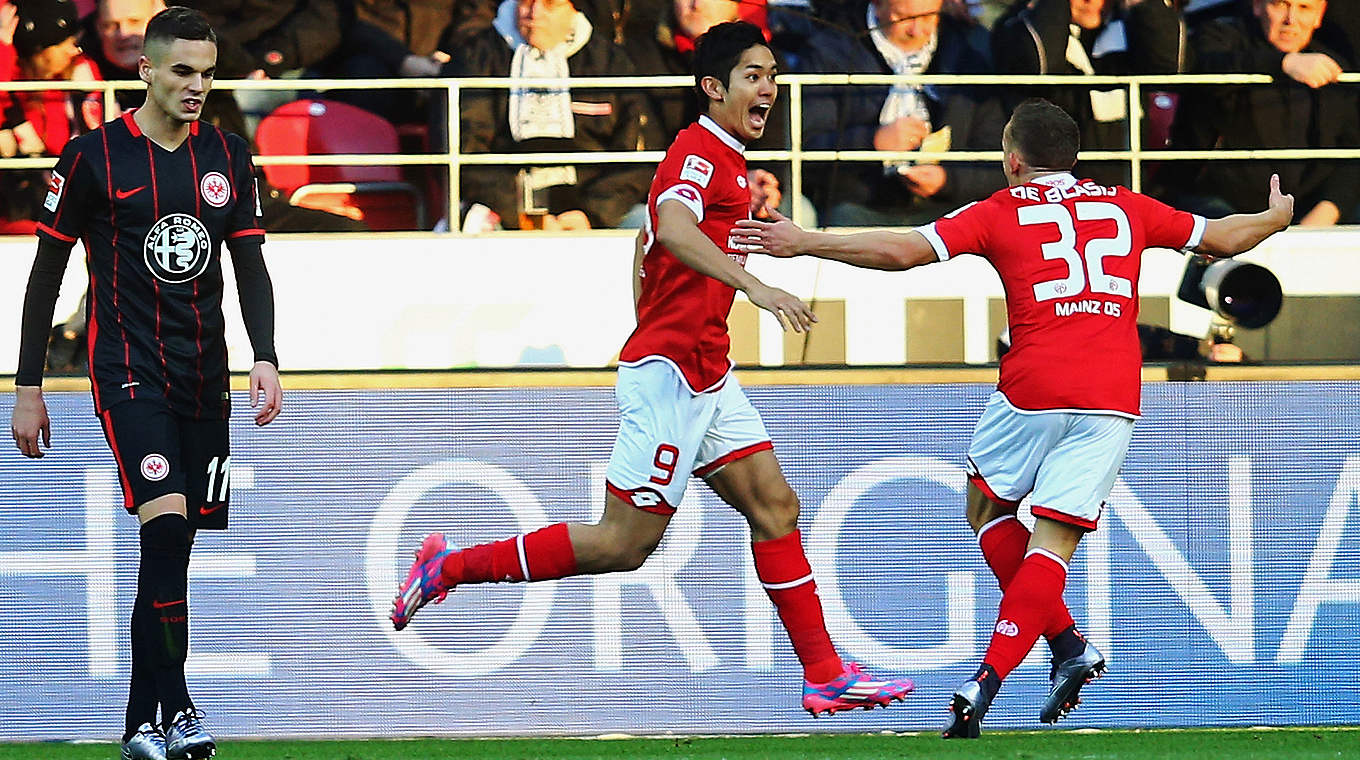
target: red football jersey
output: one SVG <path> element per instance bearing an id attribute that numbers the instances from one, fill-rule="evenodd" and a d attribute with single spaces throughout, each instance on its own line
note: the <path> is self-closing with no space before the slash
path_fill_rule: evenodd
<path id="1" fill-rule="evenodd" d="M 1183 248 L 1199 245 L 1206 220 L 1121 187 L 1108 187 L 1064 173 L 1044 176 L 1024 185 L 1007 188 L 920 229 L 942 259 L 970 252 L 986 257 L 999 273 L 1006 294 L 1011 348 L 1001 359 L 999 390 L 1020 410 L 1066 410 L 1107 412 L 1133 417 L 1139 414 L 1141 353 L 1137 330 L 1137 289 L 1143 249 L 1150 247 Z"/>
<path id="2" fill-rule="evenodd" d="M 648 215 L 644 232 L 644 256 L 640 273 L 642 285 L 638 307 L 638 324 L 620 352 L 620 363 L 631 364 L 658 358 L 671 362 L 683 376 L 695 394 L 719 387 L 730 368 L 727 320 L 736 290 L 687 266 L 656 240 L 657 208 L 664 201 L 678 201 L 695 213 L 700 231 L 730 257 L 744 267 L 748 255 L 738 250 L 728 236 L 736 222 L 749 216 L 751 198 L 742 143 L 705 115 L 678 134 L 656 171 L 648 195 Z"/>

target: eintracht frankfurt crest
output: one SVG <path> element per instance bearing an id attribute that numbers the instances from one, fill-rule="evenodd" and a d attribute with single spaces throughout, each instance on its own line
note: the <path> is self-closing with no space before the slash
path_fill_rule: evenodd
<path id="1" fill-rule="evenodd" d="M 202 178 L 200 188 L 203 198 L 207 203 L 216 208 L 224 207 L 230 200 L 231 194 L 230 186 L 225 176 L 216 171 L 205 174 Z"/>
<path id="2" fill-rule="evenodd" d="M 210 239 L 208 231 L 198 219 L 190 215 L 177 213 L 162 217 L 150 230 L 144 242 L 144 257 L 148 268 L 156 278 L 168 283 L 181 283 L 190 281 L 204 272 L 209 264 Z"/>

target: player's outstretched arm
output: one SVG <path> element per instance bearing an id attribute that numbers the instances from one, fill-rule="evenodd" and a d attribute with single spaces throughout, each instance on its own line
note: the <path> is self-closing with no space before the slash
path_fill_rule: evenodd
<path id="1" fill-rule="evenodd" d="M 937 255 L 924 235 L 914 230 L 906 233 L 878 230 L 846 234 L 837 234 L 804 230 L 786 218 L 774 211 L 775 222 L 767 222 L 751 219 L 740 220 L 731 232 L 735 243 L 751 247 L 752 251 L 779 257 L 791 257 L 804 254 L 847 263 L 862 268 L 897 271 L 937 261 Z"/>
<path id="2" fill-rule="evenodd" d="M 744 292 L 751 303 L 774 314 L 785 331 L 806 332 L 817 320 L 810 307 L 800 299 L 785 291 L 766 285 L 718 248 L 698 227 L 698 217 L 680 201 L 666 200 L 657 207 L 657 239 L 679 260 L 697 271 Z"/>
<path id="3" fill-rule="evenodd" d="M 1236 214 L 1218 219 L 1207 221 L 1202 239 L 1197 251 L 1219 257 L 1230 257 L 1250 250 L 1273 234 L 1288 227 L 1292 221 L 1294 210 L 1294 197 L 1281 191 L 1278 174 L 1271 176 L 1268 206 L 1266 210 L 1255 214 Z"/>

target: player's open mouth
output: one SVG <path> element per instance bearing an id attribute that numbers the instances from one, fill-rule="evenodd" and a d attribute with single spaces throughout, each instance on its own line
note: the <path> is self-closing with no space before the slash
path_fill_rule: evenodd
<path id="1" fill-rule="evenodd" d="M 187 98 L 182 100 L 182 103 L 186 111 L 198 111 L 202 104 L 202 100 L 193 98 Z"/>
<path id="2" fill-rule="evenodd" d="M 757 104 L 748 111 L 749 116 L 752 127 L 756 129 L 763 129 L 766 123 L 771 104 Z"/>

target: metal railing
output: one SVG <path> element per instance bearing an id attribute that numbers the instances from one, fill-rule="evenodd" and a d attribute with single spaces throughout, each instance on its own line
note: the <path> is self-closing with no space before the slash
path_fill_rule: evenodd
<path id="1" fill-rule="evenodd" d="M 896 84 L 1004 86 L 1115 86 L 1127 88 L 1127 115 L 1141 117 L 1144 88 L 1195 85 L 1261 85 L 1276 81 L 1267 74 L 1192 74 L 1120 76 L 1092 75 L 1001 75 L 780 74 L 779 82 L 790 105 L 790 148 L 779 150 L 752 150 L 745 153 L 748 162 L 774 161 L 790 163 L 790 192 L 795 199 L 803 194 L 803 163 L 832 161 L 867 162 L 906 160 L 950 162 L 1002 161 L 1002 151 L 948 151 L 808 150 L 801 148 L 804 87 L 815 86 L 891 85 Z M 385 154 L 256 155 L 256 165 L 361 166 L 443 166 L 449 171 L 448 209 L 460 208 L 459 174 L 462 166 L 594 163 L 657 163 L 664 155 L 664 150 L 465 154 L 460 151 L 459 109 L 449 107 L 446 126 L 448 149 L 442 152 Z M 459 103 L 465 90 L 530 88 L 613 89 L 688 88 L 694 84 L 691 76 L 629 76 L 623 77 L 522 78 L 518 79 L 483 77 L 408 79 L 293 79 L 217 81 L 214 89 L 249 91 L 324 92 L 330 90 L 396 89 L 446 91 L 449 103 Z M 1130 165 L 1130 189 L 1141 191 L 1143 162 L 1149 161 L 1276 159 L 1360 159 L 1360 148 L 1225 150 L 1172 150 L 1143 148 L 1140 118 L 1126 118 L 1129 148 L 1122 150 L 1082 150 L 1077 157 L 1085 161 L 1127 161 Z M 146 86 L 138 81 L 68 82 L 42 81 L 14 81 L 0 87 L 11 92 L 61 90 L 102 93 L 108 120 L 119 115 L 115 92 L 142 89 Z M 0 169 L 49 168 L 57 163 L 53 157 L 19 158 L 0 158 Z M 1341 74 L 1339 84 L 1360 84 L 1360 71 Z M 800 204 L 794 204 L 794 221 L 803 223 Z"/>

